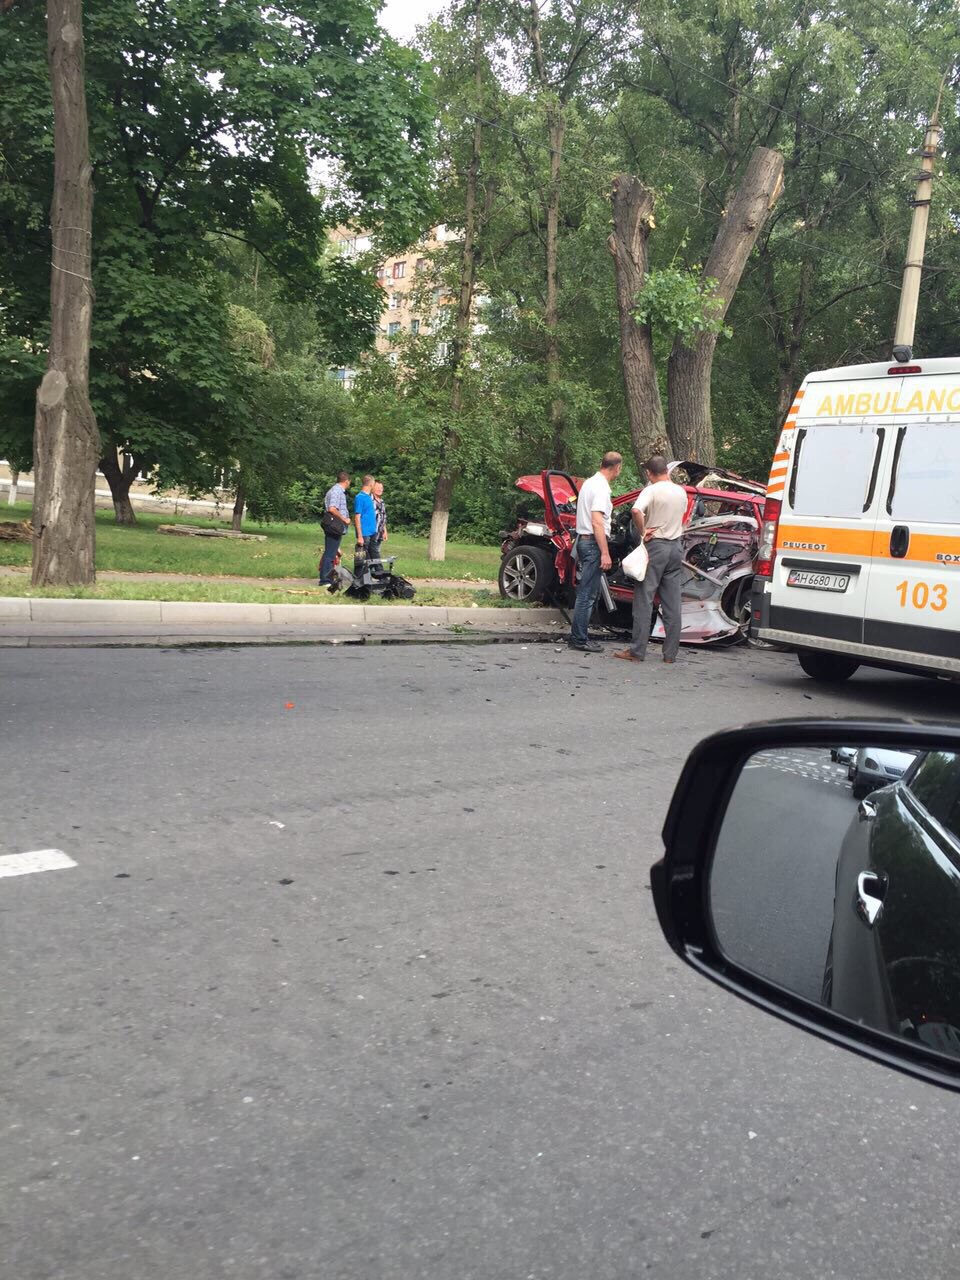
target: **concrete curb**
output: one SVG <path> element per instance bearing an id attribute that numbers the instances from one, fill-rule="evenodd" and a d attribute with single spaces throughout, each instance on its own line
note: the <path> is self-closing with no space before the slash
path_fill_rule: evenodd
<path id="1" fill-rule="evenodd" d="M 334 625 L 345 627 L 395 628 L 399 624 L 462 626 L 486 630 L 492 628 L 556 628 L 567 623 L 559 609 L 541 608 L 514 609 L 417 606 L 322 605 L 217 603 L 0 597 L 0 622 L 35 623 L 93 623 L 103 625 L 188 625 L 253 624 L 281 626 Z"/>

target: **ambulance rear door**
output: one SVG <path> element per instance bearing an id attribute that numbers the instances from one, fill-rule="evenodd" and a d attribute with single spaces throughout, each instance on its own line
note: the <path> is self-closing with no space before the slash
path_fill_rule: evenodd
<path id="1" fill-rule="evenodd" d="M 864 624 L 864 644 L 927 658 L 935 669 L 939 660 L 946 670 L 957 671 L 960 660 L 960 375 L 905 378 L 898 402 L 909 410 L 889 424 L 892 434 L 882 481 L 867 594 Z"/>
<path id="2" fill-rule="evenodd" d="M 843 393 L 844 408 L 869 386 L 868 380 L 854 382 L 809 384 L 794 427 L 785 437 L 788 454 L 769 615 L 771 629 L 826 641 L 861 645 L 878 500 L 878 484 L 888 431 L 885 423 L 869 416 L 838 416 L 833 410 L 839 393 Z"/>

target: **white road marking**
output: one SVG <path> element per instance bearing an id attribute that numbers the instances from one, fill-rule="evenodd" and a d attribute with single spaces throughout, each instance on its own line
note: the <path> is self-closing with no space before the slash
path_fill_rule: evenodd
<path id="1" fill-rule="evenodd" d="M 76 867 L 77 863 L 60 850 L 54 849 L 46 849 L 19 854 L 0 856 L 0 877 L 20 875 Z"/>

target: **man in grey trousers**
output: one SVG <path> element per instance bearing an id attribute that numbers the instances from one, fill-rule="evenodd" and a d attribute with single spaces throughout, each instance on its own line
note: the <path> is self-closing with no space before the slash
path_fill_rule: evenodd
<path id="1" fill-rule="evenodd" d="M 645 465 L 649 483 L 641 492 L 633 507 L 632 518 L 640 536 L 646 543 L 649 561 L 644 579 L 636 584 L 634 592 L 632 642 L 630 648 L 614 653 L 615 658 L 636 662 L 644 661 L 651 628 L 653 601 L 658 589 L 665 634 L 662 656 L 664 662 L 672 664 L 677 660 L 681 629 L 681 606 L 682 530 L 687 508 L 687 495 L 685 489 L 671 480 L 666 459 L 656 454 Z"/>

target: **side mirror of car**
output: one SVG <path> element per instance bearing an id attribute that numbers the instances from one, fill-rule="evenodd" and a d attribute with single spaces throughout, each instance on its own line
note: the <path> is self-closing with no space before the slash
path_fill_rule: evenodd
<path id="1" fill-rule="evenodd" d="M 759 1007 L 832 1042 L 939 1085 L 960 1089 L 960 729 L 880 721 L 778 721 L 708 737 L 693 751 L 681 775 L 664 826 L 665 857 L 650 872 L 660 925 L 674 950 L 699 973 Z"/>

